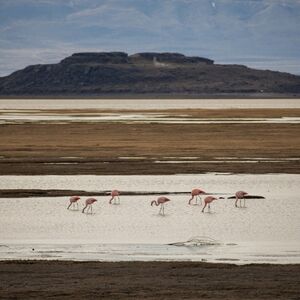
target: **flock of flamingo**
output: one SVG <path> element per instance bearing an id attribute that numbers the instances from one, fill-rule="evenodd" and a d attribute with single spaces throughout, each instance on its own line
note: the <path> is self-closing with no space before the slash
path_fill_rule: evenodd
<path id="1" fill-rule="evenodd" d="M 202 200 L 201 195 L 207 194 L 203 190 L 199 189 L 193 189 L 191 192 L 191 197 L 188 202 L 189 205 L 191 205 L 194 199 L 196 206 L 199 199 L 202 206 Z M 151 206 L 155 205 L 160 207 L 159 214 L 164 215 L 164 204 L 172 200 L 164 196 L 161 196 L 151 202 Z M 235 207 L 243 207 L 242 206 L 242 200 L 244 200 L 244 208 L 245 206 L 245 196 L 249 194 L 243 191 L 239 191 L 235 193 Z M 83 209 L 82 208 L 82 213 L 92 213 L 92 204 L 98 200 L 94 198 L 89 198 L 85 200 L 85 205 Z M 114 204 L 120 204 L 120 192 L 117 190 L 111 190 L 111 197 L 108 204 L 112 204 L 112 201 L 114 201 Z M 225 199 L 222 197 L 217 198 L 212 196 L 208 196 L 204 198 L 204 205 L 202 211 L 203 213 L 207 205 L 208 207 L 208 211 L 210 211 L 210 204 L 214 201 L 220 199 Z M 71 202 L 67 208 L 68 210 L 72 207 L 78 210 L 78 202 L 81 198 L 78 196 L 71 196 L 69 200 Z M 238 206 L 238 200 L 240 205 Z"/>

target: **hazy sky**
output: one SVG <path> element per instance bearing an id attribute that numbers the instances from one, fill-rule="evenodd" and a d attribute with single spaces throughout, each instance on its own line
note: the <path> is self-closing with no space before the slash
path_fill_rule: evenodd
<path id="1" fill-rule="evenodd" d="M 300 74 L 300 0 L 0 0 L 0 75 L 6 75 L 29 64 L 54 63 L 75 52 L 86 51 L 124 51 L 130 53 L 149 51 L 166 51 L 207 57 L 213 59 L 218 63 L 237 63 L 259 68 L 285 71 Z"/>

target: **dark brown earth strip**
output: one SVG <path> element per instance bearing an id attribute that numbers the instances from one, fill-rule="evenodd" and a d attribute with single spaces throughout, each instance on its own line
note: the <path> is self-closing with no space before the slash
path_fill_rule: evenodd
<path id="1" fill-rule="evenodd" d="M 156 164 L 151 161 L 143 160 L 139 161 L 113 162 L 85 162 L 83 157 L 75 164 L 48 164 L 44 162 L 29 162 L 26 158 L 24 161 L 20 159 L 14 162 L 5 162 L 5 160 L 0 160 L 0 175 L 85 175 L 146 175 L 161 175 L 184 174 L 198 174 L 210 172 L 241 173 L 265 174 L 266 173 L 281 173 L 300 174 L 300 161 L 289 161 L 277 163 L 260 162 L 256 163 L 226 163 L 222 164 L 208 163 L 188 163 L 172 164 L 164 163 Z"/>
<path id="2" fill-rule="evenodd" d="M 172 100 L 193 99 L 246 99 L 271 99 L 269 100 L 278 99 L 299 99 L 300 96 L 299 93 L 203 93 L 199 94 L 185 93 L 178 93 L 174 94 L 170 93 L 147 93 L 137 94 L 139 93 L 130 94 L 122 92 L 123 93 L 104 93 L 95 95 L 95 94 L 73 94 L 37 95 L 28 95 L 24 94 L 20 95 L 0 95 L 0 99 L 28 99 L 32 100 L 34 99 L 39 100 L 43 99 L 47 100 L 48 99 L 58 101 L 62 99 L 76 99 L 80 100 L 87 99 L 105 99 L 103 100 L 109 99 L 118 101 L 122 99 L 130 99 L 128 100 L 137 99 L 143 101 L 144 99 L 149 100 L 149 99 L 154 100 L 168 99 Z"/>
<path id="3" fill-rule="evenodd" d="M 225 264 L 213 264 L 193 262 L 102 262 L 13 261 L 9 262 L 0 262 L 0 299 L 131 299 L 250 299 L 283 299 L 299 299 L 300 291 L 300 265 L 263 265 L 255 264 L 240 266 Z"/>
<path id="4" fill-rule="evenodd" d="M 75 195 L 80 196 L 105 196 L 110 195 L 110 191 L 94 191 L 72 190 L 59 190 L 51 189 L 47 190 L 37 189 L 0 189 L 0 198 L 16 198 L 39 197 L 48 197 L 71 196 Z M 175 192 L 161 191 L 120 191 L 121 195 L 129 196 L 148 195 L 167 195 L 190 194 L 190 191 Z M 263 196 L 249 195 L 244 197 L 247 199 L 259 199 L 264 198 Z M 221 193 L 207 192 L 206 195 L 225 195 Z M 230 197 L 227 199 L 236 198 L 234 197 Z"/>
<path id="5" fill-rule="evenodd" d="M 110 195 L 110 191 L 93 191 L 71 190 L 54 190 L 28 189 L 0 189 L 0 198 L 15 198 L 38 197 L 50 197 L 67 196 L 71 196 L 75 195 L 80 196 L 105 196 Z M 137 195 L 155 195 L 178 194 L 190 194 L 190 192 L 177 192 L 155 191 L 151 192 L 145 191 L 122 191 L 121 194 L 126 196 Z"/>
<path id="6" fill-rule="evenodd" d="M 40 197 L 60 197 L 75 196 L 73 195 L 80 196 L 105 196 L 110 195 L 110 191 L 94 191 L 70 190 L 51 190 L 29 189 L 0 189 L 0 198 L 17 198 Z M 124 196 L 132 196 L 155 195 L 175 195 L 190 194 L 190 191 L 184 192 L 178 192 L 156 191 L 120 191 L 120 194 Z M 263 199 L 263 196 L 249 195 L 244 197 L 247 199 Z M 206 195 L 225 195 L 221 193 L 207 192 Z M 228 199 L 232 199 L 236 197 L 233 196 L 232 197 L 228 197 Z"/>

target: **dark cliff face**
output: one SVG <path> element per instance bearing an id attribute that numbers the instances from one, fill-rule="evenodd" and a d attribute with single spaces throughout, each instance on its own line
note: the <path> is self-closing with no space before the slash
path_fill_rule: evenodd
<path id="1" fill-rule="evenodd" d="M 27 67 L 8 76 L 0 78 L 0 95 L 98 95 L 110 93 L 145 94 L 184 94 L 259 93 L 300 93 L 300 76 L 277 72 L 256 70 L 238 65 L 215 65 L 213 61 L 205 58 L 197 57 L 189 57 L 176 53 L 139 53 L 132 55 L 122 52 L 109 52 L 105 53 L 76 53 L 64 59 L 59 64 L 37 65 Z"/>
<path id="2" fill-rule="evenodd" d="M 153 52 L 137 53 L 130 56 L 126 53 L 122 52 L 102 52 L 100 53 L 75 53 L 69 57 L 66 58 L 61 61 L 62 64 L 123 64 L 127 64 L 134 63 L 132 64 L 147 63 L 153 63 L 155 60 L 159 62 L 177 64 L 196 63 L 213 64 L 213 61 L 209 59 L 198 57 L 188 57 L 182 54 L 176 53 L 157 53 Z"/>
<path id="3" fill-rule="evenodd" d="M 198 57 L 188 57 L 182 54 L 176 53 L 161 53 L 149 52 L 146 52 L 142 53 L 138 53 L 130 56 L 130 60 L 137 63 L 146 61 L 153 62 L 153 60 L 155 60 L 159 62 L 166 63 L 181 64 L 192 63 L 196 64 L 198 63 L 209 64 L 213 64 L 214 62 L 215 61 L 206 58 Z"/>
<path id="4" fill-rule="evenodd" d="M 87 64 L 91 63 L 100 64 L 110 63 L 119 64 L 128 63 L 128 54 L 123 52 L 104 52 L 100 53 L 75 53 L 69 57 L 66 58 L 61 61 L 62 64 Z"/>

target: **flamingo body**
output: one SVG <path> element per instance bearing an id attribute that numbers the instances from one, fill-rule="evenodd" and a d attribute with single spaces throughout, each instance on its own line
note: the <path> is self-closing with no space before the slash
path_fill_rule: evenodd
<path id="1" fill-rule="evenodd" d="M 189 200 L 188 204 L 191 204 L 191 202 L 194 198 L 195 196 L 195 204 L 197 204 L 197 200 L 199 197 L 200 201 L 200 204 L 202 204 L 202 200 L 200 195 L 202 195 L 206 193 L 203 190 L 199 189 L 193 189 L 191 192 L 191 198 Z"/>
<path id="2" fill-rule="evenodd" d="M 97 201 L 95 198 L 88 198 L 88 200 L 87 198 L 85 202 L 86 204 L 84 208 L 83 207 L 82 213 L 84 213 L 85 209 L 88 208 L 87 210 L 87 214 L 89 210 L 90 210 L 92 214 L 92 204 Z"/>
<path id="3" fill-rule="evenodd" d="M 112 200 L 114 200 L 114 204 L 121 204 L 120 203 L 120 197 L 119 199 L 120 192 L 117 190 L 112 190 L 111 193 L 111 199 L 109 200 L 109 204 L 112 204 Z M 116 200 L 118 200 L 118 203 L 117 202 Z"/>
<path id="4" fill-rule="evenodd" d="M 248 193 L 243 191 L 237 191 L 235 194 L 236 199 L 235 204 L 236 207 L 238 207 L 237 204 L 238 200 L 240 200 L 240 208 L 241 206 L 241 200 L 244 199 L 244 208 L 245 206 L 245 198 L 244 198 L 247 194 L 248 196 Z"/>
<path id="5" fill-rule="evenodd" d="M 67 208 L 68 210 L 71 206 L 75 207 L 76 204 L 77 208 L 78 210 L 78 200 L 80 200 L 80 197 L 78 196 L 71 196 L 69 200 L 70 202 L 69 206 Z"/>
<path id="6" fill-rule="evenodd" d="M 204 200 L 205 205 L 204 206 L 202 210 L 203 213 L 205 208 L 208 204 L 208 208 L 210 212 L 210 203 L 216 200 L 218 200 L 218 198 L 211 196 L 207 196 Z"/>
<path id="7" fill-rule="evenodd" d="M 154 203 L 157 207 L 158 206 L 160 205 L 161 207 L 159 213 L 160 215 L 164 215 L 164 205 L 165 203 L 170 201 L 171 200 L 166 197 L 163 196 L 159 197 L 158 197 L 156 201 L 154 199 L 151 203 L 151 205 L 152 207 Z"/>

